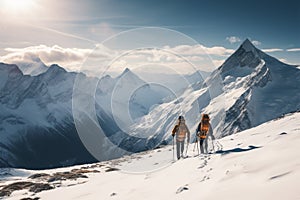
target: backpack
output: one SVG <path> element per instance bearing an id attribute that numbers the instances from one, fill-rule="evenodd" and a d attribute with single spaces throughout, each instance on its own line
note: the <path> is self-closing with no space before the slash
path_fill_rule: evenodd
<path id="1" fill-rule="evenodd" d="M 181 124 L 178 126 L 178 130 L 177 137 L 178 141 L 183 141 L 185 139 L 187 131 L 186 128 L 185 124 Z"/>
<path id="2" fill-rule="evenodd" d="M 208 134 L 210 126 L 209 119 L 210 121 L 208 114 L 203 114 L 201 121 L 200 132 L 201 136 L 200 134 L 200 138 L 204 138 L 205 139 L 207 134 Z"/>
<path id="3" fill-rule="evenodd" d="M 172 134 L 175 134 L 176 133 L 178 128 L 179 128 L 179 125 L 176 124 L 172 131 Z"/>

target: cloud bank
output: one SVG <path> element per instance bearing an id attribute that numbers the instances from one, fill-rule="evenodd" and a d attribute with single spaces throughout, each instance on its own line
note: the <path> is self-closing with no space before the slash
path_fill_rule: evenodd
<path id="1" fill-rule="evenodd" d="M 99 59 L 109 59 L 114 54 L 106 48 L 99 46 L 98 47 L 99 50 L 91 55 L 92 49 L 67 48 L 64 48 L 57 45 L 52 46 L 40 45 L 38 46 L 32 46 L 24 48 L 6 48 L 5 50 L 8 54 L 0 58 L 2 62 L 11 63 L 32 63 L 41 62 L 46 64 L 44 65 L 58 64 L 64 67 L 69 70 L 73 71 L 77 71 L 85 60 L 89 57 L 91 58 L 96 57 Z"/>
<path id="2" fill-rule="evenodd" d="M 229 36 L 231 37 L 226 37 L 226 40 L 232 44 L 239 42 L 241 42 L 241 39 L 239 37 L 233 36 Z"/>
<path id="3" fill-rule="evenodd" d="M 137 51 L 127 50 L 113 50 L 108 48 L 101 44 L 99 44 L 96 49 L 64 48 L 58 45 L 50 46 L 42 45 L 26 47 L 27 48 L 7 48 L 5 49 L 8 53 L 0 58 L 2 62 L 18 64 L 16 63 L 43 63 L 48 66 L 52 64 L 58 64 L 70 71 L 80 71 L 83 64 L 88 66 L 88 71 L 98 70 L 100 67 L 104 67 L 108 65 L 112 62 L 116 69 L 125 66 L 136 66 L 149 64 L 153 63 L 157 64 L 161 63 L 167 65 L 180 67 L 187 65 L 187 61 L 195 65 L 203 67 L 208 71 L 213 70 L 216 64 L 220 64 L 225 58 L 234 52 L 234 50 L 219 46 L 207 47 L 201 44 L 195 45 L 180 45 L 172 47 L 166 46 L 160 49 L 141 49 Z M 113 61 L 116 57 L 117 60 Z"/>

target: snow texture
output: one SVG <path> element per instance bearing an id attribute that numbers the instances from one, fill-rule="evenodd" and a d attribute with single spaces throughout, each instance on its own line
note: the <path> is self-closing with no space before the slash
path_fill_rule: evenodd
<path id="1" fill-rule="evenodd" d="M 27 177 L 33 174 L 61 172 L 83 167 L 100 171 L 100 173 L 88 173 L 88 180 L 82 179 L 61 181 L 55 189 L 35 193 L 24 190 L 13 192 L 11 196 L 3 199 L 12 200 L 28 197 L 38 197 L 42 199 L 79 199 L 83 200 L 102 199 L 120 199 L 125 200 L 146 199 L 150 200 L 155 199 L 207 199 L 211 200 L 228 199 L 243 199 L 247 200 L 258 199 L 270 199 L 279 200 L 284 199 L 297 200 L 300 196 L 298 187 L 300 176 L 300 154 L 298 150 L 298 145 L 300 141 L 300 112 L 289 114 L 281 118 L 267 122 L 257 127 L 228 136 L 210 143 L 211 154 L 207 154 L 194 157 L 197 153 L 190 147 L 188 151 L 188 158 L 172 162 L 172 146 L 166 146 L 162 148 L 92 165 L 83 165 L 49 170 L 33 171 L 18 169 L 3 169 L 0 184 L 4 185 L 18 181 L 29 181 Z"/>

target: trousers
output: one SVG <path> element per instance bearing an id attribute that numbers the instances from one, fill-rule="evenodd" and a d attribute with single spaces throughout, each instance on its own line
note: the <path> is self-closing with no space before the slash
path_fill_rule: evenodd
<path id="1" fill-rule="evenodd" d="M 201 137 L 200 142 L 200 149 L 201 153 L 208 153 L 208 145 L 206 137 L 205 139 L 203 139 Z"/>
<path id="2" fill-rule="evenodd" d="M 184 141 L 176 141 L 176 145 L 177 155 L 177 159 L 181 159 L 179 158 L 183 156 L 184 148 Z"/>

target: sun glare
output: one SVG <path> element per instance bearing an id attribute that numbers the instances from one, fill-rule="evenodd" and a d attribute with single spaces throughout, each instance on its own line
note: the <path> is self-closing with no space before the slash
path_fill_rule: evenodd
<path id="1" fill-rule="evenodd" d="M 33 0 L 3 0 L 4 2 L 3 8 L 8 12 L 26 12 L 30 10 L 33 6 L 34 4 Z"/>

